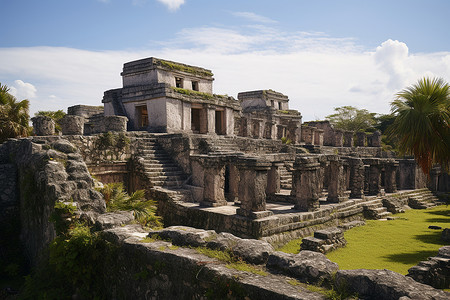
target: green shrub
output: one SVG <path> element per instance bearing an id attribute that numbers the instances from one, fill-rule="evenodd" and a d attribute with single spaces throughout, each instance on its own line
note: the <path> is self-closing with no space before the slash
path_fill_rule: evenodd
<path id="1" fill-rule="evenodd" d="M 105 199 L 108 212 L 117 211 L 133 211 L 136 221 L 140 223 L 141 225 L 153 228 L 162 226 L 161 218 L 156 215 L 156 202 L 152 200 L 147 200 L 145 197 L 145 190 L 138 190 L 130 195 L 125 191 L 122 183 L 111 183 L 106 185 L 102 188 L 98 190 L 102 193 Z"/>

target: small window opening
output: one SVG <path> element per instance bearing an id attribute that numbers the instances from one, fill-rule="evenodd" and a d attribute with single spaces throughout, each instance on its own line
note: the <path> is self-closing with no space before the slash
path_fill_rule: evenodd
<path id="1" fill-rule="evenodd" d="M 274 104 L 274 100 L 271 100 L 271 107 L 272 107 L 276 106 Z"/>
<path id="2" fill-rule="evenodd" d="M 183 78 L 177 77 L 175 77 L 176 87 L 179 88 L 183 88 Z"/>
<path id="3" fill-rule="evenodd" d="M 278 104 L 279 110 L 282 110 L 282 104 L 280 101 Z"/>
<path id="4" fill-rule="evenodd" d="M 192 81 L 192 90 L 197 91 L 199 91 L 199 82 L 197 81 Z"/>

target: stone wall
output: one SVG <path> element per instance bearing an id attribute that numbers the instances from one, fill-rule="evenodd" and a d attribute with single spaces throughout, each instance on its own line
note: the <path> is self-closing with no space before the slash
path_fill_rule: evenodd
<path id="1" fill-rule="evenodd" d="M 5 171 L 17 169 L 16 186 L 20 188 L 19 199 L 20 205 L 21 239 L 25 247 L 25 251 L 32 265 L 36 264 L 42 252 L 49 243 L 55 238 L 54 224 L 48 221 L 54 209 L 55 203 L 59 202 L 76 206 L 79 210 L 81 215 L 89 210 L 89 214 L 84 216 L 89 220 L 95 214 L 105 212 L 105 204 L 101 195 L 93 189 L 93 181 L 81 156 L 73 145 L 67 141 L 59 139 L 53 142 L 45 144 L 34 144 L 31 139 L 22 139 L 7 142 L 0 145 L 0 152 L 3 156 L 2 161 L 8 159 L 10 166 L 0 170 Z M 12 180 L 6 188 L 4 193 L 13 188 Z M 10 200 L 5 200 L 8 204 L 13 198 L 15 193 L 10 193 Z M 6 172 L 6 176 L 12 175 Z M 4 172 L 0 176 L 5 176 Z"/>

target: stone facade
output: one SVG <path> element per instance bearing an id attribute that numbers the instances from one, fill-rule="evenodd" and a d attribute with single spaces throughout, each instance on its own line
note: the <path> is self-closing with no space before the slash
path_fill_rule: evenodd
<path id="1" fill-rule="evenodd" d="M 43 136 L 54 135 L 55 133 L 55 122 L 50 117 L 46 116 L 37 116 L 32 118 L 31 119 L 33 124 L 34 134 L 38 136 Z"/>

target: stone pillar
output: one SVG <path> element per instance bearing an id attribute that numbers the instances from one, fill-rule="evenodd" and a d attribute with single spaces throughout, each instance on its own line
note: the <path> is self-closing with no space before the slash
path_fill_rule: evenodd
<path id="1" fill-rule="evenodd" d="M 224 193 L 225 177 L 225 170 L 224 165 L 219 159 L 213 158 L 206 158 L 203 163 L 204 173 L 204 189 L 203 200 L 200 204 L 207 206 L 220 206 L 227 205 L 227 200 L 226 202 Z"/>
<path id="2" fill-rule="evenodd" d="M 313 157 L 298 157 L 294 163 L 293 168 L 293 190 L 295 198 L 295 204 L 294 209 L 302 211 L 313 211 L 319 208 L 320 182 L 320 173 L 319 175 L 320 164 L 317 158 Z"/>
<path id="3" fill-rule="evenodd" d="M 273 162 L 271 167 L 268 172 L 267 184 L 266 193 L 268 195 L 272 195 L 280 192 L 281 186 L 280 177 L 280 173 L 279 168 L 284 164 L 281 162 Z"/>
<path id="4" fill-rule="evenodd" d="M 298 121 L 293 121 L 289 122 L 289 123 L 287 135 L 287 138 L 291 140 L 293 144 L 300 142 L 300 138 L 299 129 L 301 125 L 300 125 Z"/>
<path id="5" fill-rule="evenodd" d="M 62 132 L 63 135 L 83 135 L 84 133 L 84 126 L 85 120 L 83 117 L 74 115 L 66 115 L 60 120 Z"/>
<path id="6" fill-rule="evenodd" d="M 246 126 L 244 128 L 244 136 L 247 137 L 252 137 L 252 120 L 249 116 L 247 119 L 246 117 Z"/>
<path id="7" fill-rule="evenodd" d="M 323 146 L 324 140 L 324 130 L 320 129 L 315 129 L 314 132 L 314 137 L 313 142 L 314 140 L 314 145 Z"/>
<path id="8" fill-rule="evenodd" d="M 335 203 L 342 202 L 348 199 L 345 197 L 346 183 L 346 177 L 344 173 L 343 161 L 338 158 L 338 156 L 334 155 L 328 157 L 330 165 L 330 180 L 328 184 L 328 194 L 327 201 Z"/>
<path id="9" fill-rule="evenodd" d="M 349 158 L 350 176 L 350 198 L 363 198 L 364 196 L 364 172 L 365 170 L 364 165 L 361 159 L 359 158 Z"/>
<path id="10" fill-rule="evenodd" d="M 397 170 L 399 165 L 395 160 L 387 160 L 385 163 L 385 192 L 389 193 L 393 193 L 397 192 L 396 177 Z"/>
<path id="11" fill-rule="evenodd" d="M 228 200 L 237 204 L 240 204 L 238 197 L 239 193 L 239 184 L 240 180 L 239 179 L 239 171 L 235 164 L 230 162 L 229 167 L 229 196 Z"/>
<path id="12" fill-rule="evenodd" d="M 243 216 L 254 219 L 260 218 L 272 215 L 272 212 L 266 210 L 266 197 L 267 177 L 267 173 L 271 166 L 271 163 L 267 162 L 259 161 L 255 158 L 240 158 L 238 164 L 240 171 L 239 198 L 241 205 L 239 209 L 236 210 L 237 214 Z"/>
<path id="13" fill-rule="evenodd" d="M 381 132 L 379 131 L 375 131 L 373 134 L 368 137 L 368 147 L 381 147 Z"/>
<path id="14" fill-rule="evenodd" d="M 264 129 L 263 124 L 263 120 L 259 119 L 253 119 L 252 128 L 252 137 L 257 139 L 262 138 L 263 138 Z"/>
<path id="15" fill-rule="evenodd" d="M 369 171 L 368 186 L 368 194 L 371 195 L 377 195 L 380 193 L 381 189 L 381 176 L 380 167 L 381 167 L 378 159 L 372 159 L 370 163 Z"/>
<path id="16" fill-rule="evenodd" d="M 356 146 L 361 147 L 365 147 L 366 143 L 366 133 L 364 132 L 357 132 L 356 135 L 357 138 L 356 142 Z"/>
<path id="17" fill-rule="evenodd" d="M 336 147 L 342 147 L 343 145 L 343 131 L 338 129 L 335 129 L 334 132 L 334 144 L 332 144 Z"/>
<path id="18" fill-rule="evenodd" d="M 53 119 L 47 116 L 37 116 L 32 118 L 31 119 L 33 124 L 34 134 L 38 136 L 43 136 L 54 135 L 55 131 L 55 123 Z"/>
<path id="19" fill-rule="evenodd" d="M 208 105 L 207 108 L 207 122 L 208 134 L 215 134 L 215 111 L 216 113 L 215 107 Z"/>
<path id="20" fill-rule="evenodd" d="M 435 192 L 439 191 L 439 178 L 442 174 L 442 171 L 440 166 L 438 165 L 436 165 L 431 169 L 430 174 L 430 181 L 429 186 L 430 190 Z"/>
<path id="21" fill-rule="evenodd" d="M 344 131 L 344 142 L 343 146 L 346 147 L 353 147 L 354 142 L 353 139 L 354 132 L 352 131 Z"/>

